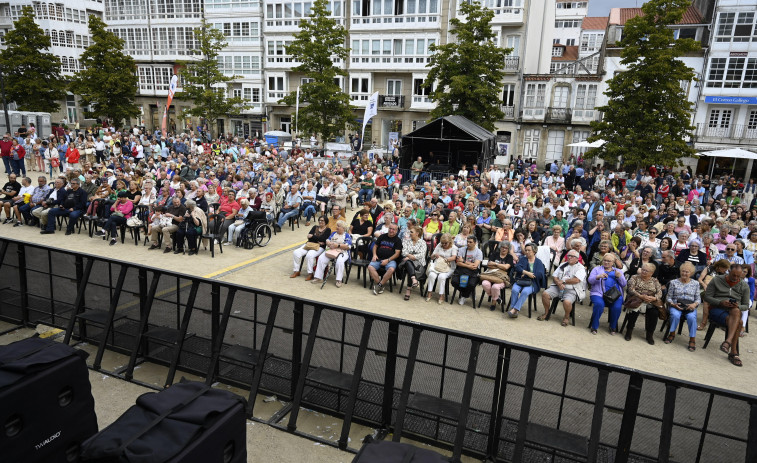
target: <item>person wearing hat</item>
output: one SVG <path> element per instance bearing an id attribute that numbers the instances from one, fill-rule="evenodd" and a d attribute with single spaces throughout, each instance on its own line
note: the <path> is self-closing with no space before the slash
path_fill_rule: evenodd
<path id="1" fill-rule="evenodd" d="M 541 321 L 545 320 L 549 312 L 553 298 L 559 297 L 562 301 L 565 314 L 562 322 L 562 326 L 567 326 L 570 321 L 570 314 L 576 301 L 584 299 L 585 293 L 586 269 L 579 261 L 580 253 L 575 249 L 571 249 L 567 254 L 567 262 L 560 265 L 553 273 L 553 282 L 542 294 L 542 299 L 544 310 L 544 314 L 537 318 Z"/>
<path id="2" fill-rule="evenodd" d="M 126 222 L 132 215 L 134 208 L 134 203 L 129 200 L 128 193 L 125 191 L 120 191 L 117 196 L 117 201 L 110 207 L 111 213 L 103 227 L 96 234 L 97 236 L 101 236 L 106 239 L 108 233 L 110 236 L 110 245 L 112 246 L 116 244 L 118 236 L 117 229 L 126 224 Z"/>

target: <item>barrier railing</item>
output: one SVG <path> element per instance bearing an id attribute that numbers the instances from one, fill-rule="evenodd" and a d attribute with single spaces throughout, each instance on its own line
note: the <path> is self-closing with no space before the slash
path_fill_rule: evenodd
<path id="1" fill-rule="evenodd" d="M 67 330 L 64 342 L 83 340 L 98 346 L 93 367 L 100 370 L 106 348 L 129 356 L 129 364 L 111 373 L 139 383 L 138 364 L 147 361 L 168 366 L 165 384 L 170 386 L 178 370 L 199 375 L 209 384 L 219 381 L 246 389 L 251 399 L 261 394 L 275 394 L 288 402 L 269 419 L 255 417 L 255 400 L 249 401 L 248 416 L 284 430 L 351 451 L 348 436 L 353 422 L 380 429 L 380 436 L 407 437 L 451 450 L 456 460 L 463 454 L 495 461 L 512 461 L 663 462 L 757 461 L 757 397 L 461 332 L 396 319 L 145 266 L 0 238 L 0 320 L 25 325 L 44 323 Z M 342 424 L 337 443 L 298 430 L 301 406 L 341 418 Z"/>

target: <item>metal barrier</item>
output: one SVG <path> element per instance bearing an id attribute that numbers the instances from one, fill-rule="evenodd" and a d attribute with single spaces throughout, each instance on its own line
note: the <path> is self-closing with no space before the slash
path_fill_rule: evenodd
<path id="1" fill-rule="evenodd" d="M 353 422 L 380 429 L 380 437 L 407 437 L 451 450 L 456 460 L 462 454 L 498 461 L 668 462 L 757 461 L 757 397 L 751 396 L 456 331 L 434 327 L 120 261 L 39 246 L 0 238 L 0 320 L 31 326 L 40 322 L 68 330 L 64 342 L 74 338 L 98 345 L 93 367 L 99 370 L 106 348 L 129 355 L 129 364 L 112 373 L 135 382 L 135 368 L 141 361 L 155 362 L 169 367 L 165 385 L 171 385 L 178 370 L 203 376 L 209 384 L 219 381 L 249 390 L 249 417 L 284 430 L 350 451 L 348 436 Z M 342 418 L 342 427 L 337 444 L 297 429 L 301 406 Z M 254 417 L 257 394 L 276 394 L 290 402 L 268 420 Z M 279 424 L 288 415 L 287 425 Z"/>

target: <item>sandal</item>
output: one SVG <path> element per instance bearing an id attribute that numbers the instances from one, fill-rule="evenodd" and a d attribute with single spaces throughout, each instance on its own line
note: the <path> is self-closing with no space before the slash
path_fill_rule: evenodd
<path id="1" fill-rule="evenodd" d="M 703 330 L 707 327 L 707 323 L 705 322 L 700 324 L 699 324 L 697 328 L 698 331 L 702 331 Z"/>
<path id="2" fill-rule="evenodd" d="M 720 346 L 720 350 L 723 352 L 728 354 L 730 350 L 731 345 L 728 341 L 724 341 Z"/>
<path id="3" fill-rule="evenodd" d="M 544 321 L 546 317 L 546 315 L 542 315 L 536 318 L 538 319 L 536 320 L 540 321 Z"/>
<path id="4" fill-rule="evenodd" d="M 693 352 L 697 349 L 696 348 L 695 342 L 691 341 L 693 342 L 689 342 L 688 349 L 688 351 Z"/>
<path id="5" fill-rule="evenodd" d="M 413 282 L 411 287 L 413 288 L 417 288 L 419 287 L 419 283 L 417 280 Z"/>
<path id="6" fill-rule="evenodd" d="M 592 335 L 597 335 L 598 332 L 596 331 L 598 330 L 592 329 L 591 332 Z"/>
<path id="7" fill-rule="evenodd" d="M 410 294 L 408 293 L 407 292 L 404 296 L 404 300 L 407 301 L 410 299 Z"/>
<path id="8" fill-rule="evenodd" d="M 519 313 L 515 309 L 511 309 L 513 310 L 508 311 L 508 316 L 511 318 L 518 318 Z"/>
<path id="9" fill-rule="evenodd" d="M 742 362 L 739 358 L 738 354 L 729 354 L 728 358 L 733 365 L 740 367 L 744 366 Z"/>
<path id="10" fill-rule="evenodd" d="M 667 344 L 669 344 L 674 340 L 675 336 L 674 334 L 670 334 L 664 339 L 664 343 Z"/>
<path id="11" fill-rule="evenodd" d="M 561 326 L 566 327 L 569 325 L 570 321 L 570 319 L 566 318 L 562 320 L 561 325 Z"/>

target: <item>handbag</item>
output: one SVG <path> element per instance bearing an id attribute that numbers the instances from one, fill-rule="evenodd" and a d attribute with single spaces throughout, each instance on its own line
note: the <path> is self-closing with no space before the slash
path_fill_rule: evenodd
<path id="1" fill-rule="evenodd" d="M 531 286 L 532 282 L 531 278 L 523 277 L 518 279 L 517 279 L 515 283 L 516 284 L 521 287 L 526 287 Z"/>
<path id="2" fill-rule="evenodd" d="M 50 161 L 51 166 L 54 167 L 60 167 L 60 159 L 58 158 L 51 158 Z"/>
<path id="3" fill-rule="evenodd" d="M 434 262 L 433 266 L 433 270 L 438 273 L 445 273 L 449 272 L 450 268 L 451 268 L 449 262 L 445 259 L 441 257 L 438 257 Z"/>
<path id="4" fill-rule="evenodd" d="M 316 251 L 320 249 L 320 244 L 316 242 L 308 242 L 304 245 L 304 249 L 308 251 Z"/>
<path id="5" fill-rule="evenodd" d="M 331 259 L 335 259 L 341 254 L 341 250 L 337 249 L 331 249 L 327 251 L 326 250 L 325 254 L 327 258 Z"/>
<path id="6" fill-rule="evenodd" d="M 604 285 L 604 280 L 602 280 L 601 284 L 603 292 L 603 297 L 605 304 L 609 307 L 613 306 L 618 299 L 622 296 L 622 292 L 620 290 L 617 285 L 613 285 L 609 290 L 605 290 Z"/>
<path id="7" fill-rule="evenodd" d="M 85 155 L 90 155 L 94 154 L 94 149 L 92 148 L 86 148 L 84 151 Z"/>
<path id="8" fill-rule="evenodd" d="M 479 275 L 479 279 L 489 281 L 494 284 L 503 284 L 509 285 L 509 278 L 508 273 L 500 269 L 489 269 Z"/>
<path id="9" fill-rule="evenodd" d="M 135 217 L 131 217 L 126 221 L 127 226 L 132 227 L 139 227 L 143 225 L 142 221 L 139 218 Z"/>
<path id="10" fill-rule="evenodd" d="M 124 216 L 123 212 L 119 211 L 115 211 L 111 213 L 112 216 L 123 217 L 125 217 Z"/>

